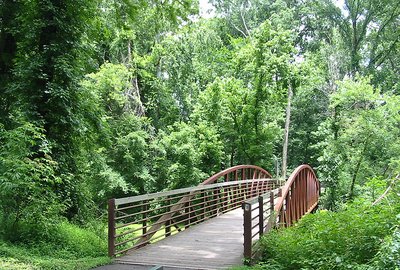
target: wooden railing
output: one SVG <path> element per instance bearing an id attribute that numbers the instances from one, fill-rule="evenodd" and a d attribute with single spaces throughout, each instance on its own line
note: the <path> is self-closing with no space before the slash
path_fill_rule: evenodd
<path id="1" fill-rule="evenodd" d="M 317 207 L 320 191 L 320 186 L 315 174 L 311 167 L 307 165 L 301 165 L 294 171 L 286 182 L 283 188 L 275 189 L 262 195 L 257 198 L 250 199 L 245 201 L 242 206 L 244 213 L 244 257 L 246 263 L 250 263 L 260 255 L 260 247 L 258 239 L 272 228 L 282 226 L 289 226 L 300 219 L 305 214 L 309 213 Z"/>
<path id="2" fill-rule="evenodd" d="M 179 232 L 193 225 L 231 210 L 240 207 L 244 200 L 255 196 L 274 188 L 278 183 L 271 179 L 271 175 L 265 170 L 257 166 L 249 165 L 238 165 L 222 171 L 212 176 L 196 187 L 187 188 L 119 199 L 110 199 L 108 203 L 108 256 L 115 256 L 146 245 Z"/>
<path id="3" fill-rule="evenodd" d="M 275 188 L 278 181 L 268 178 L 260 178 L 270 174 L 257 166 L 241 165 L 226 170 L 208 179 L 199 186 L 194 187 L 118 199 L 110 199 L 108 203 L 108 230 L 109 256 L 114 256 L 125 253 L 130 250 L 136 249 L 181 231 L 193 225 L 231 210 L 240 207 L 245 200 L 257 196 Z M 239 180 L 234 180 L 248 177 L 257 179 Z M 223 183 L 215 183 L 223 179 Z"/>
<path id="4" fill-rule="evenodd" d="M 273 219 L 275 202 L 281 193 L 281 189 L 279 188 L 263 194 L 258 197 L 251 199 L 245 201 L 242 206 L 243 210 L 244 224 L 243 222 L 244 230 L 244 244 L 243 242 L 245 263 L 249 263 L 260 255 L 261 248 L 260 247 L 259 238 L 265 233 L 275 226 L 274 217 Z"/>

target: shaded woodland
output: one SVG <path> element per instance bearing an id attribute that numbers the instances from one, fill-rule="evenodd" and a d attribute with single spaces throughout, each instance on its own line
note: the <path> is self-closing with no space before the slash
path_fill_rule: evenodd
<path id="1" fill-rule="evenodd" d="M 212 14 L 206 18 L 199 16 L 199 2 L 195 0 L 129 0 L 117 1 L 53 0 L 18 1 L 0 0 L 0 238 L 7 243 L 29 245 L 40 242 L 61 243 L 67 249 L 71 244 L 61 236 L 66 229 L 87 231 L 93 239 L 104 236 L 106 202 L 108 198 L 135 195 L 196 185 L 214 173 L 237 164 L 251 164 L 263 167 L 278 177 L 283 177 L 300 164 L 307 163 L 314 167 L 325 190 L 321 204 L 327 210 L 338 211 L 355 201 L 373 203 L 388 187 L 394 195 L 400 167 L 400 2 L 393 0 L 298 1 L 294 0 L 209 0 L 213 7 Z M 102 242 L 90 252 L 76 251 L 77 256 L 102 256 L 106 251 Z M 388 236 L 397 230 L 393 226 L 385 231 Z"/>

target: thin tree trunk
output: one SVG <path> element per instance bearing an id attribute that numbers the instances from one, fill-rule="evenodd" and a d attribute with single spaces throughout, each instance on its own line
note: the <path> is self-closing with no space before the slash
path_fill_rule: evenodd
<path id="1" fill-rule="evenodd" d="M 287 169 L 287 157 L 288 147 L 289 131 L 290 123 L 291 105 L 291 101 L 293 93 L 291 84 L 289 82 L 288 87 L 288 100 L 286 110 L 285 130 L 284 135 L 283 151 L 282 158 L 282 176 L 285 180 L 286 179 Z"/>
<path id="2" fill-rule="evenodd" d="M 348 196 L 349 200 L 352 200 L 354 196 L 354 190 L 355 184 L 360 167 L 363 159 L 363 155 L 361 155 L 357 163 L 356 168 L 356 169 L 353 175 L 351 184 L 349 194 Z"/>
<path id="3" fill-rule="evenodd" d="M 368 140 L 366 140 L 364 144 L 364 146 L 359 159 L 356 165 L 355 171 L 353 175 L 351 184 L 349 193 L 348 197 L 350 201 L 351 200 L 354 198 L 354 190 L 355 184 L 358 174 L 359 171 L 364 157 L 364 154 L 366 150 L 369 143 L 368 144 Z"/>
<path id="4" fill-rule="evenodd" d="M 141 101 L 139 85 L 137 76 L 132 76 L 131 81 L 130 87 L 129 88 L 125 90 L 124 94 L 127 98 L 127 99 L 122 109 L 126 112 L 132 112 L 136 115 L 140 117 L 145 115 L 145 109 Z M 128 41 L 127 48 L 127 57 L 125 61 L 125 65 L 128 69 L 132 67 L 132 54 L 131 41 Z"/>
<path id="5" fill-rule="evenodd" d="M 235 153 L 235 149 L 232 145 L 232 148 L 230 160 L 230 167 L 233 167 L 234 165 L 234 159 Z"/>

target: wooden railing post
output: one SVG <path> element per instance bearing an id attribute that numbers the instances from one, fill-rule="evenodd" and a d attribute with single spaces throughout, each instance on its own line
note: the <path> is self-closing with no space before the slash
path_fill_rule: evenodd
<path id="1" fill-rule="evenodd" d="M 274 211 L 274 193 L 272 190 L 270 193 L 269 204 L 270 202 L 270 207 L 269 212 L 270 210 L 270 215 L 267 226 L 266 227 L 265 232 L 267 232 L 274 227 L 275 227 L 276 223 L 276 217 Z"/>
<path id="2" fill-rule="evenodd" d="M 271 214 L 273 213 L 274 209 L 274 193 L 272 190 L 270 193 L 270 208 Z"/>
<path id="3" fill-rule="evenodd" d="M 261 196 L 258 197 L 259 211 L 259 232 L 260 238 L 263 234 L 264 230 L 264 214 L 263 201 L 263 197 Z"/>
<path id="4" fill-rule="evenodd" d="M 186 222 L 185 220 L 185 229 L 189 228 L 190 224 L 190 217 L 191 219 L 190 210 L 190 201 L 186 203 L 185 206 L 185 213 L 186 213 L 185 218 Z"/>
<path id="5" fill-rule="evenodd" d="M 221 208 L 222 210 L 220 211 L 224 212 L 227 208 L 228 201 L 229 195 L 229 193 L 228 188 L 224 188 L 222 193 L 221 194 Z"/>
<path id="6" fill-rule="evenodd" d="M 252 254 L 252 229 L 251 205 L 250 203 L 244 202 L 242 205 L 243 210 L 244 224 L 244 255 L 245 263 L 249 264 L 251 262 Z"/>
<path id="7" fill-rule="evenodd" d="M 201 219 L 204 220 L 206 216 L 206 194 L 204 190 L 201 194 L 202 194 L 201 197 L 202 204 L 201 205 L 202 210 Z"/>
<path id="8" fill-rule="evenodd" d="M 142 233 L 143 235 L 146 234 L 147 230 L 147 220 L 148 212 L 147 214 L 148 206 L 147 201 L 145 200 L 142 202 L 144 203 L 142 207 L 142 211 L 144 212 L 142 216 L 143 221 L 142 222 Z"/>
<path id="9" fill-rule="evenodd" d="M 214 190 L 214 205 L 211 204 L 211 208 L 214 208 L 214 212 L 213 210 L 212 213 L 211 217 L 218 216 L 219 203 L 220 197 L 220 189 L 218 188 Z"/>
<path id="10" fill-rule="evenodd" d="M 284 217 L 283 216 L 283 209 L 282 209 L 277 213 L 278 217 L 278 226 L 280 226 Z M 279 188 L 278 193 L 278 197 L 282 197 L 282 188 Z"/>
<path id="11" fill-rule="evenodd" d="M 167 237 L 171 236 L 171 226 L 172 224 L 171 219 L 168 219 L 165 223 L 165 237 Z"/>
<path id="12" fill-rule="evenodd" d="M 169 237 L 171 234 L 171 227 L 173 222 L 172 221 L 172 216 L 167 220 L 166 220 L 164 224 L 165 228 L 165 237 Z M 168 197 L 168 195 L 165 199 L 166 203 L 167 201 L 169 205 L 171 204 L 171 197 Z M 167 207 L 166 209 L 168 209 L 165 211 L 170 212 L 171 210 L 171 206 Z"/>
<path id="13" fill-rule="evenodd" d="M 115 237 L 116 233 L 115 218 L 115 199 L 113 198 L 108 201 L 108 255 L 109 257 L 113 257 L 115 254 Z"/>

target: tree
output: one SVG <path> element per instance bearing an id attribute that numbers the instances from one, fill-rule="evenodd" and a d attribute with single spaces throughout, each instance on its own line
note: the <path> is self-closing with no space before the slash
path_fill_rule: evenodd
<path id="1" fill-rule="evenodd" d="M 220 27 L 224 27 L 219 19 L 208 21 L 199 21 L 195 23 L 190 23 L 176 33 L 168 35 L 159 43 L 154 48 L 150 57 L 148 58 L 146 68 L 148 71 L 146 80 L 147 90 L 144 94 L 144 98 L 148 109 L 148 115 L 152 118 L 157 129 L 161 129 L 178 121 L 189 121 L 200 92 L 204 91 L 208 84 L 214 81 L 215 78 L 229 72 L 231 62 L 229 61 L 231 52 L 226 47 L 224 34 Z"/>
<path id="2" fill-rule="evenodd" d="M 357 81 L 345 80 L 339 84 L 338 92 L 330 95 L 330 105 L 331 113 L 335 112 L 321 127 L 320 134 L 326 138 L 321 141 L 320 146 L 325 148 L 321 160 L 321 168 L 327 181 L 329 205 L 334 206 L 338 200 L 352 200 L 357 194 L 359 185 L 364 185 L 369 178 L 380 177 L 386 178 L 393 176 L 395 167 L 389 160 L 398 160 L 398 153 L 392 151 L 397 151 L 399 129 L 397 124 L 399 119 L 398 115 L 399 101 L 398 96 L 386 95 L 380 95 L 378 91 L 371 86 L 368 79 L 358 77 Z M 324 129 L 330 126 L 334 121 L 337 128 L 336 136 L 330 129 Z M 331 178 L 330 173 L 336 166 L 339 173 L 336 178 Z"/>
<path id="3" fill-rule="evenodd" d="M 150 182 L 148 186 L 149 191 L 169 189 L 173 189 L 198 185 L 208 177 L 221 170 L 220 165 L 224 157 L 222 141 L 214 128 L 203 123 L 189 125 L 185 123 L 177 123 L 171 126 L 165 131 L 161 131 L 151 145 L 152 153 L 152 167 L 151 172 L 154 177 L 155 182 Z"/>
<path id="4" fill-rule="evenodd" d="M 90 15 L 93 10 L 93 5 L 84 1 L 65 1 L 61 3 L 52 1 L 23 1 L 16 4 L 8 4 L 2 7 L 2 12 L 7 13 L 9 8 L 13 8 L 2 23 L 1 39 L 2 47 L 7 53 L 2 66 L 6 79 L 2 85 L 2 91 L 7 93 L 3 100 L 9 116 L 21 111 L 23 120 L 33 123 L 42 133 L 48 144 L 47 154 L 60 165 L 56 167 L 55 174 L 61 177 L 62 182 L 57 184 L 57 192 L 68 207 L 66 214 L 70 218 L 78 213 L 81 200 L 85 200 L 77 190 L 80 183 L 79 179 L 67 175 L 78 173 L 79 139 L 83 135 L 79 110 L 80 103 L 77 85 L 83 70 L 87 69 L 83 44 L 84 34 L 90 21 Z M 18 122 L 13 122 L 11 118 L 2 118 L 8 130 L 11 124 L 18 127 Z M 45 154 L 33 148 L 35 154 L 32 158 L 42 158 Z"/>
<path id="5" fill-rule="evenodd" d="M 349 73 L 354 77 L 359 73 L 366 76 L 373 75 L 373 83 L 384 82 L 385 87 L 384 91 L 389 91 L 398 84 L 393 80 L 393 75 L 398 72 L 399 68 L 394 60 L 398 55 L 400 31 L 399 25 L 400 7 L 398 1 L 389 0 L 385 1 L 367 0 L 369 1 L 353 0 L 346 0 L 343 7 L 337 7 L 332 1 L 326 0 L 319 1 L 306 1 L 300 11 L 306 11 L 297 14 L 300 19 L 304 18 L 305 22 L 303 32 L 305 38 L 313 42 L 320 40 L 332 44 L 332 31 L 337 28 L 346 47 L 346 52 L 348 56 L 347 68 Z M 310 12 L 313 16 L 309 16 Z"/>
<path id="6" fill-rule="evenodd" d="M 286 112 L 285 128 L 284 133 L 283 151 L 282 154 L 282 175 L 283 179 L 286 179 L 287 167 L 287 160 L 288 156 L 287 155 L 288 151 L 289 135 L 290 120 L 291 112 L 291 105 L 293 93 L 291 84 L 289 82 L 288 87 L 288 94 Z"/>

